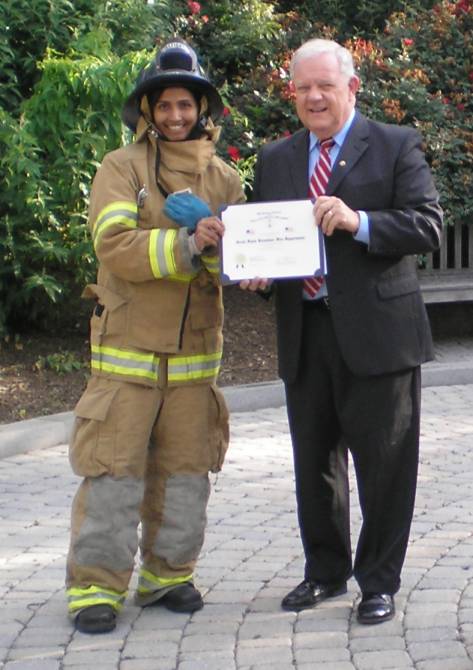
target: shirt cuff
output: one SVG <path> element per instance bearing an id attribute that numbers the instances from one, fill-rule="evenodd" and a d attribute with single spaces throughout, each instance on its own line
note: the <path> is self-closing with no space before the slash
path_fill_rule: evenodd
<path id="1" fill-rule="evenodd" d="M 368 216 L 366 212 L 361 210 L 357 210 L 358 216 L 359 214 L 360 224 L 358 230 L 354 235 L 354 239 L 365 244 L 369 244 L 370 240 L 369 220 Z"/>

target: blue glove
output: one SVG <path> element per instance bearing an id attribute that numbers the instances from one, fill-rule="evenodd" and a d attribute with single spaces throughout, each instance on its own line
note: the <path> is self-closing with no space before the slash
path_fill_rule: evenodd
<path id="1" fill-rule="evenodd" d="M 171 194 L 167 197 L 163 211 L 166 215 L 180 226 L 185 227 L 191 232 L 194 232 L 197 224 L 199 220 L 212 215 L 210 208 L 203 200 L 191 193 L 178 193 L 176 194 Z"/>

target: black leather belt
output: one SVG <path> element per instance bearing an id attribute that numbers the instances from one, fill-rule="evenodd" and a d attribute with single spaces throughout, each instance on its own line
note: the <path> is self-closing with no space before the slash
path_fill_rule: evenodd
<path id="1" fill-rule="evenodd" d="M 330 311 L 330 303 L 328 297 L 324 296 L 324 297 L 312 300 L 304 300 L 304 306 L 312 309 L 316 309 L 324 311 Z"/>

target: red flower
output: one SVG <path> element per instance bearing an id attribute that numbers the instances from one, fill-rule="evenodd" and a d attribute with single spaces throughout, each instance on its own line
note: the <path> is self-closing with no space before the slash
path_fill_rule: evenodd
<path id="1" fill-rule="evenodd" d="M 284 132 L 283 130 L 282 137 L 287 137 L 291 136 L 291 132 L 289 130 L 285 130 Z"/>
<path id="2" fill-rule="evenodd" d="M 188 0 L 187 4 L 189 11 L 190 9 L 191 14 L 198 14 L 201 10 L 201 6 L 199 2 Z"/>
<path id="3" fill-rule="evenodd" d="M 450 104 L 450 100 L 447 96 L 443 97 L 442 102 L 442 103 L 446 105 Z"/>
<path id="4" fill-rule="evenodd" d="M 463 103 L 458 103 L 457 105 L 457 109 L 460 111 L 464 111 L 465 107 L 465 104 Z"/>
<path id="5" fill-rule="evenodd" d="M 454 14 L 459 17 L 462 13 L 466 14 L 470 11 L 471 5 L 471 0 L 459 0 L 460 1 L 455 4 Z"/>
<path id="6" fill-rule="evenodd" d="M 209 18 L 208 15 L 202 15 L 201 20 L 202 18 L 202 22 L 206 24 L 207 23 L 209 22 Z"/>
<path id="7" fill-rule="evenodd" d="M 233 161 L 238 161 L 241 157 L 240 152 L 238 148 L 230 144 L 227 148 L 227 152 L 230 157 Z"/>
<path id="8" fill-rule="evenodd" d="M 473 82 L 473 70 L 469 72 L 468 76 L 469 80 Z"/>
<path id="9" fill-rule="evenodd" d="M 403 44 L 408 47 L 413 45 L 414 44 L 414 40 L 410 38 L 406 38 L 403 40 Z"/>
<path id="10" fill-rule="evenodd" d="M 231 112 L 229 108 L 225 106 L 223 109 L 223 116 L 225 117 L 231 115 Z"/>

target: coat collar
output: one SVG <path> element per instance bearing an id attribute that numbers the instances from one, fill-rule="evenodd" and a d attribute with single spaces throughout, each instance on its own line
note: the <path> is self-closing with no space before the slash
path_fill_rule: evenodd
<path id="1" fill-rule="evenodd" d="M 344 178 L 356 164 L 368 147 L 368 141 L 369 131 L 367 119 L 360 113 L 356 112 L 353 122 L 342 145 L 332 170 L 326 192 L 329 196 L 334 193 Z"/>
<path id="2" fill-rule="evenodd" d="M 309 133 L 305 128 L 296 132 L 290 139 L 291 146 L 289 160 L 289 171 L 293 184 L 294 191 L 296 199 L 304 199 L 308 197 L 308 162 L 309 158 L 308 154 L 309 146 Z"/>
<path id="3" fill-rule="evenodd" d="M 339 152 L 328 183 L 327 190 L 328 195 L 333 194 L 345 177 L 355 165 L 368 147 L 368 141 L 369 131 L 367 119 L 360 113 L 356 112 L 352 125 Z M 290 139 L 289 171 L 293 184 L 295 197 L 299 199 L 307 198 L 308 192 L 308 167 L 309 133 L 307 129 L 303 129 L 296 132 Z"/>
<path id="4" fill-rule="evenodd" d="M 158 139 L 157 141 L 161 157 L 161 167 L 172 172 L 188 172 L 194 174 L 198 174 L 204 172 L 207 168 L 208 164 L 215 154 L 216 150 L 215 143 L 209 138 L 205 136 L 196 140 L 188 140 L 181 142 L 171 142 Z"/>

